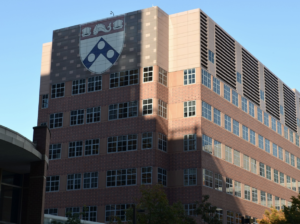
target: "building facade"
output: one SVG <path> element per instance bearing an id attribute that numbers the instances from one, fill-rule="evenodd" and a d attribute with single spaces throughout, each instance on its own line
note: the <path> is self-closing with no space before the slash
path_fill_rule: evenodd
<path id="1" fill-rule="evenodd" d="M 51 131 L 51 140 L 49 148 L 49 164 L 45 202 L 45 213 L 65 216 L 67 211 L 80 212 L 85 204 L 88 210 L 85 220 L 108 222 L 111 215 L 116 215 L 125 220 L 125 210 L 139 197 L 139 185 L 160 183 L 165 186 L 170 202 L 182 201 L 188 214 L 193 215 L 195 201 L 199 201 L 202 195 L 210 195 L 210 202 L 219 208 L 218 213 L 224 223 L 240 223 L 242 215 L 261 219 L 264 210 L 273 205 L 279 210 L 283 205 L 289 205 L 291 196 L 297 196 L 300 186 L 299 117 L 299 92 L 292 90 L 287 86 L 200 9 L 169 15 L 155 7 L 53 31 L 53 42 L 43 45 L 38 124 L 48 126 Z"/>

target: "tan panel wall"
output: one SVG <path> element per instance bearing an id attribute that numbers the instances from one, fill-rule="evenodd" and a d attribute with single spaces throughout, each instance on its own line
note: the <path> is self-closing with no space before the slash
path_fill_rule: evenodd
<path id="1" fill-rule="evenodd" d="M 284 106 L 284 102 L 283 89 L 283 83 L 279 78 L 278 82 L 279 88 L 279 105 L 280 105 Z M 285 124 L 285 116 L 280 114 L 280 122 L 283 124 Z"/>
<path id="2" fill-rule="evenodd" d="M 240 74 L 244 74 L 242 72 L 242 46 L 237 42 L 235 42 L 236 59 L 236 71 L 240 73 Z M 241 84 L 237 82 L 236 81 L 236 85 L 238 94 L 239 94 L 243 95 L 243 81 Z"/>
<path id="3" fill-rule="evenodd" d="M 157 51 L 156 49 L 157 55 L 157 65 L 164 69 L 164 70 L 168 71 L 169 65 L 169 60 L 168 62 L 169 54 L 169 15 L 167 14 L 159 8 L 158 7 L 157 18 L 158 18 L 157 25 Z"/>
<path id="4" fill-rule="evenodd" d="M 265 88 L 264 73 L 264 67 L 262 63 L 260 61 L 259 63 L 259 88 L 265 92 Z M 266 111 L 266 106 L 265 101 L 264 101 L 260 99 L 260 109 L 263 109 L 261 110 Z"/>
<path id="5" fill-rule="evenodd" d="M 212 19 L 208 17 L 208 49 L 212 51 L 215 55 L 216 54 L 215 47 L 215 23 Z M 208 72 L 212 75 L 216 77 L 216 63 L 211 63 L 209 60 L 208 63 Z"/>
<path id="6" fill-rule="evenodd" d="M 50 77 L 51 65 L 52 46 L 52 42 L 47 43 L 43 44 L 42 52 L 41 69 L 40 89 L 40 95 L 44 94 L 48 94 L 49 92 Z"/>

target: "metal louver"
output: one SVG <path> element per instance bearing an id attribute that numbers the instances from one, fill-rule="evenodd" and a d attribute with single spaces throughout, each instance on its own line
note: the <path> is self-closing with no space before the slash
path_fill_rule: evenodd
<path id="1" fill-rule="evenodd" d="M 285 125 L 287 126 L 293 130 L 293 131 L 297 132 L 297 128 L 296 113 L 296 108 L 295 93 L 291 90 L 284 84 L 283 85 L 284 104 L 284 105 Z"/>
<path id="2" fill-rule="evenodd" d="M 201 66 L 207 70 L 208 68 L 208 54 L 207 45 L 208 47 L 207 38 L 207 17 L 204 13 L 200 12 L 200 25 L 201 43 Z"/>

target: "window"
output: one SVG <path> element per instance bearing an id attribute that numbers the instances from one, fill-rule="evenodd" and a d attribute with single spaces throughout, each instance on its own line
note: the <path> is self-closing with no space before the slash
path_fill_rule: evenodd
<path id="1" fill-rule="evenodd" d="M 284 115 L 284 110 L 282 105 L 280 105 L 280 114 L 283 115 Z"/>
<path id="2" fill-rule="evenodd" d="M 235 223 L 238 224 L 242 224 L 242 215 L 239 213 L 235 213 L 236 217 L 235 215 Z"/>
<path id="3" fill-rule="evenodd" d="M 271 167 L 266 165 L 266 178 L 270 180 L 271 180 Z"/>
<path id="4" fill-rule="evenodd" d="M 149 67 L 144 67 L 143 72 L 143 78 L 144 80 L 142 81 L 147 82 L 152 82 L 153 80 L 153 67 L 151 66 Z"/>
<path id="5" fill-rule="evenodd" d="M 258 135 L 259 139 L 259 148 L 263 149 L 264 151 L 264 141 L 262 136 L 260 135 Z"/>
<path id="6" fill-rule="evenodd" d="M 284 179 L 284 174 L 280 172 L 280 185 L 285 186 Z"/>
<path id="7" fill-rule="evenodd" d="M 167 104 L 161 100 L 158 100 L 158 102 L 159 116 L 160 116 L 164 118 L 167 118 Z"/>
<path id="8" fill-rule="evenodd" d="M 48 94 L 44 95 L 42 95 L 42 108 L 45 109 L 43 108 L 48 108 Z"/>
<path id="9" fill-rule="evenodd" d="M 291 159 L 291 166 L 293 166 L 294 168 L 295 164 L 295 156 L 293 154 L 289 154 L 291 155 L 290 159 L 291 157 L 290 161 Z"/>
<path id="10" fill-rule="evenodd" d="M 213 172 L 206 169 L 203 169 L 203 186 L 206 186 L 212 188 L 213 186 Z"/>
<path id="11" fill-rule="evenodd" d="M 72 84 L 72 95 L 75 95 L 85 93 L 85 86 L 86 80 L 84 79 L 80 79 L 82 80 L 74 80 Z"/>
<path id="12" fill-rule="evenodd" d="M 194 84 L 195 82 L 195 68 L 191 69 L 184 70 L 184 85 Z M 207 82 L 209 78 L 209 83 L 207 83 L 207 84 L 210 89 L 210 74 L 206 71 L 202 69 L 202 85 L 204 81 L 205 82 L 204 80 L 203 82 L 203 75 L 207 76 L 206 77 L 206 80 Z"/>
<path id="13" fill-rule="evenodd" d="M 202 116 L 207 119 L 211 121 L 211 106 L 205 102 L 203 100 L 202 103 Z"/>
<path id="14" fill-rule="evenodd" d="M 67 218 L 70 214 L 72 216 L 76 214 L 77 214 L 79 218 L 80 210 L 80 208 L 78 207 L 70 207 L 66 208 L 66 214 L 65 212 Z"/>
<path id="15" fill-rule="evenodd" d="M 264 95 L 264 91 L 262 90 L 260 90 L 260 99 L 264 101 L 265 99 Z"/>
<path id="16" fill-rule="evenodd" d="M 296 133 L 296 144 L 299 148 L 299 137 Z"/>
<path id="17" fill-rule="evenodd" d="M 264 124 L 269 127 L 269 115 L 268 114 L 264 112 Z"/>
<path id="18" fill-rule="evenodd" d="M 165 152 L 167 151 L 167 137 L 164 135 L 160 133 L 158 135 L 158 149 Z"/>
<path id="19" fill-rule="evenodd" d="M 237 91 L 236 93 L 233 89 L 232 91 L 232 103 L 236 106 L 238 107 L 238 96 Z"/>
<path id="20" fill-rule="evenodd" d="M 110 88 L 114 88 L 131 85 L 135 85 L 139 83 L 139 74 L 138 69 L 134 69 L 136 70 L 130 70 L 116 73 L 110 74 Z"/>
<path id="21" fill-rule="evenodd" d="M 243 168 L 249 171 L 250 170 L 249 163 L 249 156 L 245 155 L 243 155 Z"/>
<path id="22" fill-rule="evenodd" d="M 57 98 L 64 97 L 64 93 L 65 85 L 64 83 L 60 83 L 58 84 L 53 84 L 52 86 L 51 93 L 51 97 L 52 99 Z"/>
<path id="23" fill-rule="evenodd" d="M 95 108 L 91 108 L 87 109 L 87 114 L 86 123 L 89 123 L 100 122 L 101 118 L 101 107 L 93 107 Z"/>
<path id="24" fill-rule="evenodd" d="M 49 209 L 44 209 L 44 214 L 55 215 L 57 216 L 58 214 L 58 209 L 56 208 L 53 208 Z"/>
<path id="25" fill-rule="evenodd" d="M 107 171 L 107 187 L 112 187 L 125 186 L 136 185 L 136 177 L 137 173 L 135 168 L 130 168 L 132 169 L 127 169 L 111 170 Z"/>
<path id="26" fill-rule="evenodd" d="M 295 191 L 296 191 L 296 181 L 293 177 L 292 179 L 292 190 Z"/>
<path id="27" fill-rule="evenodd" d="M 240 73 L 238 71 L 237 74 L 237 82 L 241 84 L 242 82 L 242 77 Z"/>
<path id="28" fill-rule="evenodd" d="M 202 75 L 201 73 L 202 80 L 202 84 L 206 86 L 206 87 L 210 89 L 211 87 L 211 76 L 206 70 L 202 69 Z M 185 70 L 184 73 L 184 85 L 187 85 L 195 83 L 195 73 L 194 71 L 194 75 L 192 76 L 187 77 L 186 72 L 188 70 Z"/>
<path id="29" fill-rule="evenodd" d="M 71 111 L 70 121 L 70 125 L 72 126 L 75 125 L 79 125 L 84 123 L 84 110 L 74 110 L 76 111 Z"/>
<path id="30" fill-rule="evenodd" d="M 126 210 L 132 207 L 132 204 L 120 204 L 116 205 L 106 205 L 105 210 L 105 221 L 108 222 L 113 221 L 111 222 L 115 222 L 118 221 L 114 218 L 118 217 L 121 221 L 126 221 Z"/>
<path id="31" fill-rule="evenodd" d="M 234 181 L 235 189 L 235 196 L 237 197 L 241 197 L 241 183 L 236 181 Z"/>
<path id="32" fill-rule="evenodd" d="M 237 122 L 237 121 L 233 119 L 233 133 L 238 136 L 239 136 L 239 122 Z"/>
<path id="33" fill-rule="evenodd" d="M 219 158 L 221 158 L 221 143 L 216 140 L 214 140 L 214 155 Z"/>
<path id="34" fill-rule="evenodd" d="M 192 186 L 197 184 L 197 169 L 195 168 L 191 168 L 193 169 L 184 169 L 184 186 Z"/>
<path id="35" fill-rule="evenodd" d="M 215 173 L 215 179 L 214 183 L 215 183 L 214 189 L 220 191 L 222 191 L 222 184 L 223 180 L 222 179 L 222 175 L 220 174 Z"/>
<path id="36" fill-rule="evenodd" d="M 224 84 L 224 98 L 230 102 L 230 87 Z"/>
<path id="37" fill-rule="evenodd" d="M 146 132 L 148 133 L 143 133 L 142 136 L 142 149 L 150 149 L 152 148 L 153 136 L 152 132 Z"/>
<path id="38" fill-rule="evenodd" d="M 54 192 L 59 191 L 59 183 L 60 177 L 58 176 L 48 176 L 46 179 L 46 192 Z"/>
<path id="39" fill-rule="evenodd" d="M 138 115 L 138 105 L 137 101 L 131 101 L 133 102 L 128 102 L 116 104 L 109 105 L 109 120 L 122 119 L 124 118 L 135 117 Z M 152 106 L 151 108 L 151 114 L 152 112 Z M 143 109 L 143 114 L 144 112 L 144 107 Z"/>
<path id="40" fill-rule="evenodd" d="M 268 205 L 266 205 L 270 208 L 273 204 L 272 197 L 272 195 L 268 193 L 267 196 L 267 201 Z"/>
<path id="41" fill-rule="evenodd" d="M 261 191 L 261 205 L 266 206 L 266 193 L 263 191 Z"/>
<path id="42" fill-rule="evenodd" d="M 152 182 L 152 167 L 142 167 L 141 174 L 142 184 L 151 184 Z"/>
<path id="43" fill-rule="evenodd" d="M 137 143 L 138 139 L 137 135 L 134 134 L 132 135 L 116 136 L 108 138 L 107 149 L 108 147 L 108 153 L 121 152 L 137 150 Z"/>
<path id="44" fill-rule="evenodd" d="M 63 113 L 57 113 L 53 114 L 50 114 L 50 129 L 57 128 L 58 128 L 62 127 L 63 117 Z"/>
<path id="45" fill-rule="evenodd" d="M 294 142 L 293 137 L 293 132 L 290 128 L 289 132 L 291 132 L 289 134 L 291 143 L 292 142 L 293 143 Z"/>
<path id="46" fill-rule="evenodd" d="M 287 140 L 288 138 L 288 129 L 285 125 L 284 130 L 284 136 Z"/>
<path id="47" fill-rule="evenodd" d="M 220 111 L 215 108 L 214 109 L 214 123 L 220 126 L 221 124 L 221 118 Z"/>
<path id="48" fill-rule="evenodd" d="M 265 165 L 264 164 L 260 162 L 259 166 L 260 164 L 260 176 L 265 177 Z"/>
<path id="49" fill-rule="evenodd" d="M 40 126 L 47 126 L 47 123 L 45 122 L 43 123 L 41 123 Z"/>
<path id="50" fill-rule="evenodd" d="M 97 207 L 95 206 L 85 206 L 83 209 L 85 208 L 86 209 L 85 212 L 82 217 L 83 220 L 92 221 L 96 222 L 97 218 Z"/>
<path id="51" fill-rule="evenodd" d="M 88 92 L 92 92 L 101 90 L 102 88 L 102 76 L 96 76 L 98 77 L 94 77 L 88 78 Z"/>
<path id="52" fill-rule="evenodd" d="M 224 117 L 225 115 L 225 129 L 231 132 L 231 117 L 229 117 L 229 116 L 225 114 Z"/>
<path id="53" fill-rule="evenodd" d="M 234 222 L 234 213 L 230 211 L 227 211 L 227 224 L 233 224 Z"/>
<path id="54" fill-rule="evenodd" d="M 271 116 L 272 130 L 276 132 L 276 119 L 272 117 Z"/>
<path id="55" fill-rule="evenodd" d="M 95 139 L 91 140 L 86 140 L 85 143 L 85 156 L 93 155 L 97 155 L 99 152 L 99 139 Z"/>
<path id="56" fill-rule="evenodd" d="M 145 99 L 147 100 L 143 100 L 143 116 L 146 115 L 151 115 L 153 111 L 153 100 L 151 99 Z"/>
<path id="57" fill-rule="evenodd" d="M 278 174 L 278 170 L 275 170 L 274 168 L 274 181 L 275 183 L 279 183 Z"/>
<path id="58" fill-rule="evenodd" d="M 270 141 L 267 139 L 265 139 L 265 151 L 269 153 L 270 153 Z"/>
<path id="59" fill-rule="evenodd" d="M 249 113 L 252 117 L 256 116 L 254 114 L 254 104 L 253 103 L 249 101 Z"/>
<path id="60" fill-rule="evenodd" d="M 158 168 L 158 183 L 164 185 L 162 186 L 167 186 L 167 172 L 166 170 L 162 168 Z"/>
<path id="61" fill-rule="evenodd" d="M 49 147 L 49 160 L 51 160 L 60 159 L 61 157 L 61 144 L 51 144 Z"/>
<path id="62" fill-rule="evenodd" d="M 91 172 L 87 173 L 84 173 L 84 187 L 82 188 L 86 189 L 97 188 L 98 186 L 98 172 Z"/>
<path id="63" fill-rule="evenodd" d="M 74 142 L 70 142 L 69 145 L 69 158 L 74 157 L 78 157 L 82 156 L 82 141 L 78 141 Z"/>
<path id="64" fill-rule="evenodd" d="M 256 164 L 256 160 L 252 158 L 251 159 L 251 172 L 256 174 L 257 172 Z"/>
<path id="65" fill-rule="evenodd" d="M 234 163 L 236 166 L 240 166 L 240 152 L 236 150 L 234 150 Z"/>
<path id="66" fill-rule="evenodd" d="M 275 209 L 279 211 L 280 209 L 280 198 L 276 196 L 275 197 Z"/>
<path id="67" fill-rule="evenodd" d="M 71 174 L 67 176 L 67 190 L 77 190 L 81 188 L 81 174 Z"/>
<path id="68" fill-rule="evenodd" d="M 225 147 L 225 160 L 228 162 L 232 163 L 232 149 L 230 147 L 226 146 Z"/>
<path id="69" fill-rule="evenodd" d="M 282 160 L 283 160 L 283 152 L 282 148 L 278 146 L 278 158 Z"/>
<path id="70" fill-rule="evenodd" d="M 257 193 L 257 189 L 252 187 L 252 202 L 256 203 L 258 202 L 257 198 L 258 200 Z"/>
<path id="71" fill-rule="evenodd" d="M 184 206 L 185 214 L 190 216 L 194 216 L 198 215 L 196 213 L 196 204 L 185 204 Z"/>
<path id="72" fill-rule="evenodd" d="M 247 113 L 248 113 L 247 103 L 247 99 L 243 97 L 242 98 L 242 110 Z"/>
<path id="73" fill-rule="evenodd" d="M 163 84 L 163 85 L 167 86 L 167 71 L 166 71 L 163 69 L 159 67 L 159 83 Z"/>
<path id="74" fill-rule="evenodd" d="M 297 158 L 297 168 L 300 169 L 300 158 Z"/>
<path id="75" fill-rule="evenodd" d="M 291 189 L 291 180 L 290 176 L 286 176 L 287 188 L 290 189 Z"/>
<path id="76" fill-rule="evenodd" d="M 184 102 L 184 117 L 191 117 L 196 115 L 196 101 L 186 101 L 188 102 Z"/>
<path id="77" fill-rule="evenodd" d="M 290 158 L 289 160 L 290 155 L 289 157 L 289 152 L 285 151 L 285 162 L 289 164 L 290 164 Z"/>
<path id="78" fill-rule="evenodd" d="M 184 135 L 184 151 L 192 151 L 196 150 L 196 134 L 191 134 L 187 135 Z"/>
<path id="79" fill-rule="evenodd" d="M 281 199 L 281 209 L 284 209 L 284 207 L 286 203 L 285 204 L 285 199 Z"/>
<path id="80" fill-rule="evenodd" d="M 257 107 L 257 118 L 261 123 L 262 121 L 262 110 L 261 109 Z"/>
<path id="81" fill-rule="evenodd" d="M 242 127 L 243 131 L 243 139 L 247 141 L 248 141 L 248 128 L 247 127 L 243 125 Z"/>
<path id="82" fill-rule="evenodd" d="M 220 95 L 220 80 L 214 77 L 213 78 L 213 91 L 219 95 Z"/>
<path id="83" fill-rule="evenodd" d="M 250 186 L 246 185 L 244 185 L 244 195 L 245 199 L 250 201 Z"/>
<path id="84" fill-rule="evenodd" d="M 273 145 L 273 151 L 272 149 L 273 153 L 273 156 L 277 157 L 278 153 L 277 146 L 274 142 Z"/>
<path id="85" fill-rule="evenodd" d="M 213 63 L 214 65 L 214 53 L 213 52 L 209 50 L 208 53 L 209 51 L 209 61 Z"/>
<path id="86" fill-rule="evenodd" d="M 212 138 L 209 137 L 203 134 L 202 137 L 202 150 L 211 154 L 212 154 Z"/>
<path id="87" fill-rule="evenodd" d="M 233 188 L 232 179 L 226 177 L 226 193 L 232 195 L 233 195 Z"/>
<path id="88" fill-rule="evenodd" d="M 254 146 L 256 143 L 255 136 L 255 132 L 254 131 L 250 129 L 250 144 L 251 142 Z"/>
<path id="89" fill-rule="evenodd" d="M 281 123 L 278 121 L 277 122 L 277 133 L 281 135 L 282 135 Z"/>
<path id="90" fill-rule="evenodd" d="M 222 224 L 223 220 L 223 210 L 221 208 L 217 208 L 215 214 L 218 218 L 218 219 Z"/>

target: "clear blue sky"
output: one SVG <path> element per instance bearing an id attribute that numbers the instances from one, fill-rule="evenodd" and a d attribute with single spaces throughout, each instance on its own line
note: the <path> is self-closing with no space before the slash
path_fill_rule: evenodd
<path id="1" fill-rule="evenodd" d="M 112 1 L 94 0 L 81 1 L 75 0 L 10 0 L 6 1 L 0 0 L 0 64 L 1 68 L 0 73 L 1 80 L 0 89 L 0 124 L 12 129 L 32 140 L 32 127 L 36 126 L 37 118 L 42 44 L 52 40 L 52 31 L 61 28 L 109 17 L 112 10 L 116 15 L 154 6 L 158 6 L 169 14 L 200 8 L 206 13 L 267 67 L 290 87 L 300 90 L 300 74 L 298 66 L 300 62 L 299 54 L 300 50 L 300 0 L 287 0 L 283 1 L 273 0 L 210 0 L 167 1 L 147 0 L 141 1 L 127 0 L 116 0 Z"/>

